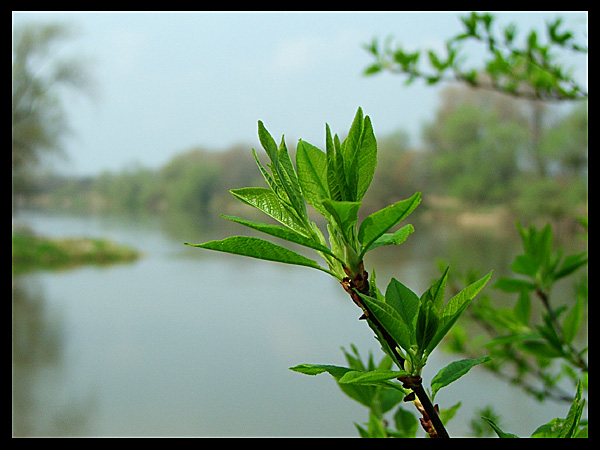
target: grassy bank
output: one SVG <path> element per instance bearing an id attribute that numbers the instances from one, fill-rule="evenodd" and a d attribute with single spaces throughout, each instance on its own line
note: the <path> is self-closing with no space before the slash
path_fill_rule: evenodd
<path id="1" fill-rule="evenodd" d="M 18 272 L 41 268 L 42 269 L 58 269 L 87 264 L 108 264 L 134 261 L 140 256 L 137 250 L 104 239 L 76 238 L 56 239 L 39 236 L 26 232 L 13 232 L 12 239 L 12 256 L 13 272 Z"/>

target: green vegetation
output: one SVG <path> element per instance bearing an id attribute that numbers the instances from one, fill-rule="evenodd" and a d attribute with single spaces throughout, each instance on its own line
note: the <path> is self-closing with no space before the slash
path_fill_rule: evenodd
<path id="1" fill-rule="evenodd" d="M 139 253 L 133 249 L 104 239 L 79 238 L 53 239 L 34 235 L 30 233 L 21 231 L 22 232 L 13 232 L 12 241 L 12 262 L 13 272 L 21 272 L 34 269 L 60 269 L 72 267 L 84 264 L 108 264 L 134 261 L 139 257 Z"/>
<path id="2" fill-rule="evenodd" d="M 13 194 L 25 194 L 35 189 L 34 175 L 48 154 L 60 154 L 62 141 L 69 130 L 68 118 L 65 109 L 62 95 L 67 90 L 77 93 L 90 93 L 91 79 L 84 60 L 72 57 L 55 57 L 55 50 L 60 44 L 73 38 L 73 33 L 70 28 L 57 24 L 31 24 L 15 28 L 13 36 L 12 71 L 12 172 Z"/>
<path id="3" fill-rule="evenodd" d="M 366 196 L 365 212 L 371 212 L 421 189 L 426 199 L 425 208 L 433 207 L 433 199 L 444 199 L 445 204 L 459 205 L 453 212 L 458 213 L 483 207 L 488 208 L 501 207 L 515 218 L 527 219 L 538 218 L 558 220 L 585 214 L 587 209 L 587 105 L 580 105 L 569 113 L 550 120 L 550 111 L 540 111 L 547 118 L 537 129 L 528 117 L 536 106 L 527 101 L 501 97 L 492 93 L 449 86 L 444 92 L 442 103 L 434 121 L 424 128 L 424 143 L 421 149 L 411 147 L 406 133 L 400 131 L 379 140 L 377 173 Z M 178 154 L 157 171 L 135 165 L 118 173 L 103 173 L 96 177 L 67 179 L 51 176 L 37 179 L 37 192 L 21 197 L 18 203 L 27 206 L 85 212 L 172 213 L 183 210 L 206 222 L 221 212 L 236 214 L 238 207 L 226 193 L 228 189 L 250 185 L 265 184 L 255 171 L 253 158 L 239 146 L 222 152 L 194 149 Z M 568 142 L 569 155 L 562 154 L 559 147 Z M 539 145 L 533 146 L 533 134 L 540 134 Z M 292 157 L 296 154 L 296 148 L 290 145 L 289 152 Z"/>
<path id="4" fill-rule="evenodd" d="M 487 357 L 450 363 L 431 380 L 431 395 L 425 391 L 421 375 L 429 357 L 471 302 L 491 278 L 491 272 L 466 287 L 445 303 L 444 298 L 448 269 L 420 297 L 399 281 L 393 278 L 384 293 L 377 288 L 374 275 L 370 279 L 363 260 L 367 253 L 379 247 L 402 244 L 415 229 L 409 224 L 392 231 L 416 209 L 421 201 L 421 193 L 417 192 L 408 199 L 398 201 L 370 214 L 359 223 L 358 213 L 365 195 L 373 179 L 377 162 L 377 144 L 370 118 L 359 108 L 346 137 L 343 141 L 326 126 L 325 152 L 302 139 L 298 143 L 295 168 L 283 138 L 278 146 L 260 120 L 258 124 L 259 139 L 270 160 L 267 171 L 253 150 L 256 163 L 269 188 L 253 187 L 230 190 L 235 198 L 276 220 L 280 225 L 254 222 L 230 216 L 224 218 L 277 238 L 312 249 L 325 261 L 326 267 L 289 249 L 257 237 L 239 236 L 193 245 L 195 247 L 288 264 L 304 266 L 323 271 L 336 278 L 363 313 L 361 317 L 374 332 L 383 352 L 400 369 L 379 368 L 370 367 L 368 371 L 321 364 L 302 364 L 291 369 L 309 375 L 328 372 L 341 384 L 356 386 L 380 386 L 393 391 L 398 402 L 398 392 L 403 393 L 406 401 L 413 401 L 422 416 L 421 425 L 430 437 L 449 437 L 438 412 L 432 402 L 438 390 L 457 380 L 474 366 L 489 361 Z M 308 215 L 309 205 L 327 221 L 328 239 Z M 376 432 L 385 434 L 381 413 L 372 417 L 379 423 Z M 359 427 L 361 435 L 373 436 L 372 432 Z"/>
<path id="5" fill-rule="evenodd" d="M 563 396 L 572 406 L 566 419 L 556 418 L 534 431 L 532 437 L 587 437 L 587 420 L 581 419 L 585 402 L 581 395 L 587 387 L 587 347 L 577 349 L 574 340 L 583 325 L 587 299 L 587 289 L 581 291 L 574 305 L 551 306 L 550 293 L 556 282 L 570 276 L 587 264 L 587 252 L 566 256 L 554 250 L 550 224 L 541 230 L 519 226 L 524 252 L 516 257 L 511 267 L 517 277 L 501 277 L 494 286 L 510 294 L 519 294 L 513 310 L 495 308 L 488 299 L 470 310 L 487 334 L 483 341 L 471 340 L 473 333 L 468 334 L 457 324 L 462 315 L 490 280 L 493 273 L 482 276 L 471 271 L 465 288 L 459 289 L 445 302 L 446 288 L 449 284 L 449 268 L 441 269 L 442 275 L 420 296 L 393 277 L 384 292 L 377 286 L 374 269 L 367 273 L 364 262 L 364 255 L 382 246 L 402 245 L 415 230 L 411 224 L 398 227 L 421 203 L 421 192 L 384 207 L 359 220 L 359 213 L 377 166 L 377 144 L 370 119 L 359 109 L 343 142 L 326 127 L 325 152 L 303 140 L 299 141 L 294 165 L 283 137 L 279 146 L 259 120 L 258 127 L 259 139 L 270 161 L 266 168 L 253 150 L 256 163 L 268 187 L 249 187 L 230 190 L 233 197 L 265 214 L 280 224 L 262 223 L 226 215 L 221 217 L 272 237 L 314 250 L 326 266 L 291 249 L 254 236 L 234 236 L 190 246 L 269 261 L 317 269 L 335 277 L 362 313 L 361 317 L 373 331 L 385 357 L 376 365 L 371 354 L 364 363 L 353 346 L 353 355 L 344 351 L 349 367 L 326 364 L 302 364 L 292 367 L 293 371 L 308 375 L 329 373 L 344 393 L 369 409 L 369 423 L 355 426 L 362 437 L 415 437 L 418 419 L 398 404 L 411 401 L 421 416 L 419 422 L 429 437 L 450 438 L 445 425 L 454 415 L 461 403 L 442 409 L 433 403 L 438 392 L 464 376 L 476 365 L 490 365 L 496 374 L 505 376 L 512 364 L 520 374 L 511 381 L 519 385 L 527 376 L 538 376 L 543 383 L 540 401 L 557 391 L 557 381 L 565 374 L 576 384 L 576 397 Z M 451 339 L 453 352 L 474 356 L 449 363 L 431 379 L 429 390 L 425 389 L 422 374 L 429 357 L 448 335 Z M 532 320 L 532 297 L 539 297 L 543 309 L 541 325 Z M 326 220 L 327 236 L 309 216 L 309 206 Z M 501 430 L 492 417 L 483 417 L 484 421 L 501 437 L 517 437 Z M 393 430 L 383 415 L 397 406 Z M 557 374 L 551 363 L 557 359 L 564 361 Z M 522 384 L 526 392 L 534 393 L 527 384 Z"/>

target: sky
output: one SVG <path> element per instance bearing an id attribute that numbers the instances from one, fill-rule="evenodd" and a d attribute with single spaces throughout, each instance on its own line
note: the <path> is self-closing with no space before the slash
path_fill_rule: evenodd
<path id="1" fill-rule="evenodd" d="M 284 133 L 289 146 L 301 138 L 323 149 L 327 122 L 335 134 L 345 135 L 359 106 L 371 117 L 376 136 L 380 137 L 402 129 L 409 134 L 411 145 L 418 145 L 423 124 L 433 121 L 443 85 L 430 87 L 419 81 L 405 87 L 403 77 L 387 73 L 366 77 L 361 73 L 374 60 L 361 46 L 376 37 L 382 41 L 390 35 L 407 50 L 428 49 L 442 51 L 445 40 L 463 31 L 459 12 L 263 12 L 107 13 L 101 12 L 45 13 L 13 12 L 13 27 L 28 22 L 69 24 L 78 33 L 58 51 L 61 56 L 73 55 L 88 60 L 95 87 L 93 97 L 65 96 L 65 107 L 73 133 L 64 142 L 66 159 L 54 162 L 54 168 L 62 173 L 81 176 L 94 175 L 106 170 L 119 171 L 139 165 L 156 170 L 177 154 L 195 148 L 218 151 L 237 145 L 260 148 L 257 136 L 257 121 L 261 120 L 278 142 Z M 515 23 L 522 34 L 535 27 L 542 35 L 547 21 L 559 16 L 564 17 L 564 29 L 581 31 L 580 42 L 587 36 L 587 13 L 532 13 L 496 13 L 498 24 Z M 587 79 L 587 59 L 577 61 L 577 77 L 585 83 Z"/>

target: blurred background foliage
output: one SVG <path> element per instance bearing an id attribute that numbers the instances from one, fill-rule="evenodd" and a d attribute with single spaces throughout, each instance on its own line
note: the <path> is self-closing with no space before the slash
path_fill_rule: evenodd
<path id="1" fill-rule="evenodd" d="M 443 92 L 442 101 L 434 120 L 423 128 L 424 143 L 421 148 L 412 147 L 406 133 L 400 129 L 395 133 L 378 139 L 379 159 L 376 176 L 364 202 L 374 210 L 422 189 L 425 198 L 437 199 L 446 210 L 459 204 L 458 209 L 502 206 L 516 217 L 560 219 L 585 214 L 587 206 L 587 105 L 581 104 L 561 116 L 546 113 L 542 105 L 465 87 L 448 87 Z M 168 213 L 177 210 L 184 210 L 205 219 L 236 207 L 227 190 L 248 185 L 261 185 L 249 146 L 235 146 L 223 152 L 196 148 L 179 153 L 158 170 L 151 170 L 138 163 L 117 172 L 104 172 L 94 177 L 65 177 L 49 172 L 37 172 L 28 179 L 27 187 L 13 183 L 13 192 L 19 205 L 37 208 L 53 208 L 82 212 Z M 540 120 L 530 120 L 537 115 L 543 116 Z M 295 144 L 287 143 L 293 153 Z"/>
<path id="2" fill-rule="evenodd" d="M 461 83 L 446 85 L 441 94 L 439 104 L 431 122 L 422 126 L 422 142 L 415 146 L 409 141 L 407 132 L 401 128 L 386 136 L 379 135 L 379 161 L 376 178 L 364 202 L 374 210 L 408 196 L 417 191 L 423 191 L 426 208 L 456 212 L 468 210 L 500 210 L 512 219 L 544 218 L 557 221 L 582 215 L 587 212 L 588 142 L 587 98 L 556 108 L 546 102 Z M 143 162 L 133 164 L 117 172 L 103 172 L 96 176 L 76 177 L 59 175 L 52 170 L 48 156 L 60 152 L 61 142 L 69 130 L 69 121 L 62 102 L 66 95 L 93 93 L 89 61 L 82 57 L 57 57 L 56 47 L 74 36 L 71 30 L 60 25 L 22 27 L 14 31 L 13 53 L 12 150 L 13 190 L 13 208 L 48 208 L 84 212 L 116 212 L 172 214 L 177 211 L 192 213 L 200 222 L 236 207 L 227 191 L 237 187 L 261 184 L 250 149 L 253 145 L 238 145 L 223 151 L 201 148 L 184 149 L 162 167 L 155 169 L 144 167 Z M 288 146 L 293 154 L 295 143 L 288 142 Z M 323 142 L 312 142 L 322 148 Z"/>

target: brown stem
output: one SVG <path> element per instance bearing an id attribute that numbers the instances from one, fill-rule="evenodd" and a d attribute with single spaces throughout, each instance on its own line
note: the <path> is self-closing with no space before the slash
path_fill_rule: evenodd
<path id="1" fill-rule="evenodd" d="M 364 295 L 371 296 L 368 280 L 368 274 L 364 269 L 361 262 L 359 274 L 352 274 L 345 268 L 346 272 L 349 277 L 344 279 L 341 284 L 351 297 L 355 304 L 363 310 L 363 315 L 361 319 L 367 318 L 373 327 L 377 329 L 379 333 L 386 342 L 399 364 L 401 369 L 404 370 L 404 360 L 400 355 L 396 349 L 398 345 L 392 337 L 379 322 L 369 310 L 360 297 L 359 292 Z M 432 437 L 450 438 L 441 420 L 436 409 L 429 398 L 422 385 L 421 377 L 406 377 L 400 381 L 404 381 L 404 387 L 412 389 L 418 399 L 420 404 L 414 402 L 423 416 L 421 423 L 426 432 Z"/>

